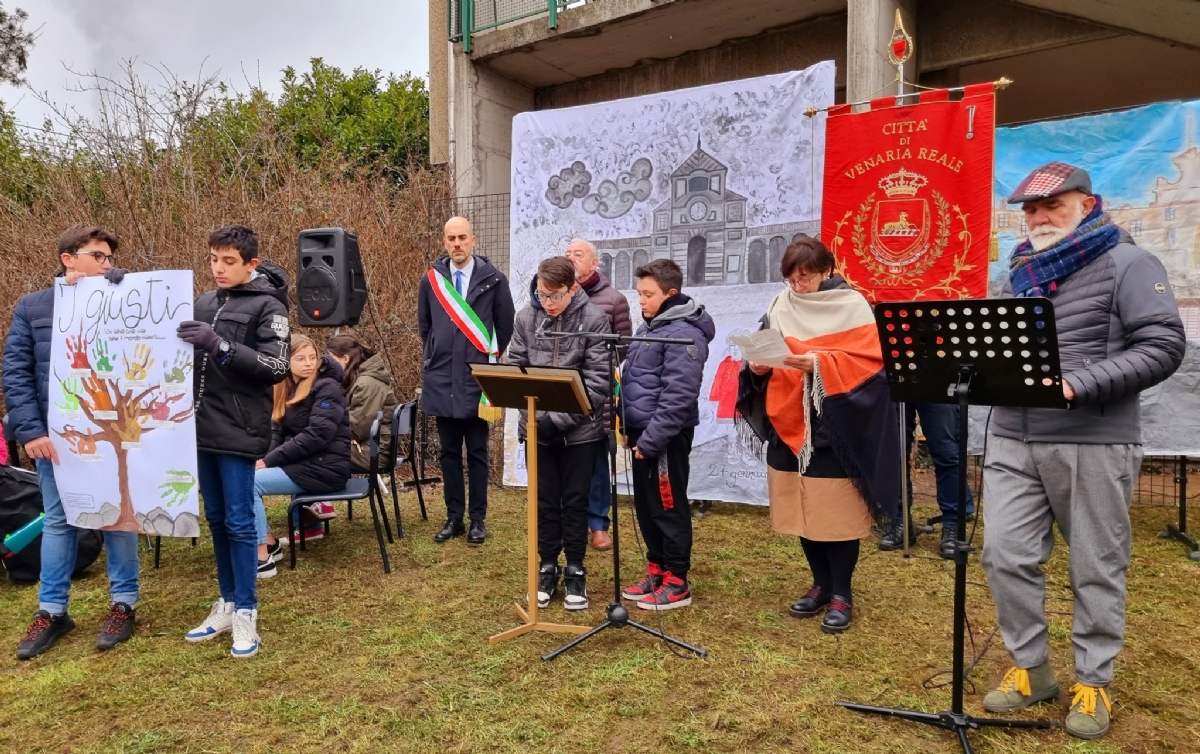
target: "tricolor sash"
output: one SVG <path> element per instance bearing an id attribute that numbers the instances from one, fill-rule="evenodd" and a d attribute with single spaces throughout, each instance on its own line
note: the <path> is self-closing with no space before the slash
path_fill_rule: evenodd
<path id="1" fill-rule="evenodd" d="M 441 276 L 432 268 L 428 270 L 428 279 L 435 296 L 446 313 L 471 344 L 481 352 L 488 355 L 489 363 L 497 363 L 499 356 L 494 331 L 489 331 L 472 308 L 446 277 Z M 491 405 L 486 395 L 482 393 L 478 415 L 486 420 L 493 421 L 502 418 L 503 412 Z"/>

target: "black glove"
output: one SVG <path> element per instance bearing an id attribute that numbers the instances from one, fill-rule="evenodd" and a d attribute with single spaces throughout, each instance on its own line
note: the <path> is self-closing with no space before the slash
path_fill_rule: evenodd
<path id="1" fill-rule="evenodd" d="M 211 325 L 204 322 L 191 320 L 180 323 L 177 330 L 177 336 L 188 343 L 201 348 L 211 355 L 216 355 L 223 341 L 221 337 L 216 334 Z"/>
<path id="2" fill-rule="evenodd" d="M 124 277 L 129 271 L 126 268 L 112 267 L 110 269 L 104 272 L 103 276 L 110 284 L 119 285 L 122 281 Z"/>

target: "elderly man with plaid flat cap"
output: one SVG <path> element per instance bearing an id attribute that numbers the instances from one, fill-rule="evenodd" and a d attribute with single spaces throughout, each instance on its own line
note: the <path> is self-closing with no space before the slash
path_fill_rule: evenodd
<path id="1" fill-rule="evenodd" d="M 1140 247 L 1107 215 L 1086 171 L 1058 161 L 1035 169 L 1010 196 L 1009 203 L 1022 205 L 1029 237 L 1014 250 L 1004 296 L 1046 296 L 1054 303 L 1065 397 L 1070 409 L 995 408 L 991 420 L 983 480 L 985 538 L 982 559 L 997 608 L 999 627 L 1014 664 L 997 687 L 985 696 L 984 707 L 993 713 L 1009 713 L 1058 696 L 1060 688 L 1050 665 L 1043 569 L 1054 544 L 1054 523 L 1069 545 L 1070 581 L 1074 599 L 1072 635 L 1076 681 L 1065 727 L 1075 737 L 1097 739 L 1108 731 L 1112 703 L 1107 691 L 1124 637 L 1126 580 L 1131 548 L 1130 503 L 1142 456 L 1138 393 L 1167 379 L 1181 364 L 1185 347 L 1184 330 L 1164 265 Z"/>

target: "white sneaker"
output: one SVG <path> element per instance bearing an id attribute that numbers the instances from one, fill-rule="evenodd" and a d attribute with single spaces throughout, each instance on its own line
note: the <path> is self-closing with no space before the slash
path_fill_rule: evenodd
<path id="1" fill-rule="evenodd" d="M 257 609 L 240 609 L 233 614 L 232 623 L 233 641 L 231 651 L 232 656 L 238 658 L 251 657 L 257 653 L 260 643 L 256 628 L 257 614 Z"/>
<path id="2" fill-rule="evenodd" d="M 190 642 L 199 642 L 209 640 L 221 634 L 231 631 L 233 622 L 234 604 L 225 602 L 220 597 L 214 604 L 208 617 L 198 626 L 187 633 L 184 638 Z"/>
<path id="3" fill-rule="evenodd" d="M 258 561 L 257 570 L 257 579 L 268 579 L 276 576 L 278 572 L 275 560 L 269 555 L 267 559 Z"/>

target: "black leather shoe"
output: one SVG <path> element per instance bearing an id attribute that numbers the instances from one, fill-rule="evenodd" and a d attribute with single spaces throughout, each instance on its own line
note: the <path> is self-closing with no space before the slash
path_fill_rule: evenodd
<path id="1" fill-rule="evenodd" d="M 842 597 L 834 595 L 830 602 L 821 626 L 823 632 L 835 634 L 845 631 L 849 627 L 852 617 L 852 605 Z"/>
<path id="2" fill-rule="evenodd" d="M 797 618 L 804 618 L 813 617 L 820 613 L 830 601 L 830 595 L 823 593 L 819 586 L 813 586 L 799 599 L 790 606 L 789 611 L 790 615 Z"/>
<path id="3" fill-rule="evenodd" d="M 462 521 L 458 519 L 448 519 L 445 525 L 434 537 L 434 542 L 443 543 L 453 538 L 458 537 L 463 535 L 465 531 Z"/>
<path id="4" fill-rule="evenodd" d="M 956 525 L 948 524 L 943 524 L 939 554 L 942 559 L 953 560 L 955 556 L 955 542 L 958 534 Z"/>
<path id="5" fill-rule="evenodd" d="M 879 550 L 884 551 L 891 551 L 898 550 L 903 548 L 903 532 L 902 525 L 897 523 L 889 526 L 880 539 L 878 543 Z M 911 517 L 909 520 L 909 542 L 910 546 L 915 544 L 919 533 Z"/>
<path id="6" fill-rule="evenodd" d="M 470 545 L 479 545 L 485 542 L 486 536 L 486 527 L 483 520 L 472 520 L 466 542 Z"/>

